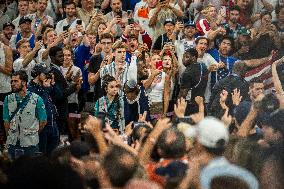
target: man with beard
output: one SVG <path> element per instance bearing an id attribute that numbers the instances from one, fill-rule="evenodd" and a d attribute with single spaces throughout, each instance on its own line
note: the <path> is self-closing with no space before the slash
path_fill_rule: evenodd
<path id="1" fill-rule="evenodd" d="M 34 155 L 37 151 L 38 153 L 39 134 L 42 130 L 46 124 L 47 117 L 44 103 L 42 98 L 36 94 L 31 92 L 27 90 L 28 75 L 24 71 L 19 71 L 12 74 L 11 86 L 13 93 L 9 95 L 5 98 L 4 105 L 3 116 L 4 124 L 7 135 L 7 139 L 6 144 L 8 148 L 9 155 L 13 158 L 17 155 Z M 22 154 L 15 154 L 20 153 Z"/>
<path id="2" fill-rule="evenodd" d="M 47 7 L 48 0 L 37 0 L 36 5 L 36 9 L 37 9 L 36 13 L 30 14 L 29 16 L 33 21 L 33 23 L 32 28 L 35 33 L 38 32 L 39 28 L 41 28 L 46 25 L 48 24 L 52 26 L 54 26 L 54 22 L 52 17 L 48 16 L 45 12 L 45 11 Z"/>
<path id="3" fill-rule="evenodd" d="M 188 102 L 188 109 L 186 115 L 196 113 L 198 112 L 198 106 L 195 102 L 195 97 L 200 96 L 204 98 L 205 90 L 207 85 L 208 75 L 208 71 L 206 65 L 202 63 L 197 62 L 198 54 L 197 50 L 193 48 L 189 48 L 191 49 L 186 50 L 183 57 L 183 63 L 186 68 L 181 78 L 181 84 L 180 88 L 179 97 L 181 97 L 185 98 Z M 190 97 L 187 96 L 190 91 Z"/>
<path id="4" fill-rule="evenodd" d="M 118 23 L 114 25 L 114 28 L 116 32 L 116 36 L 114 37 L 119 37 L 121 36 L 123 32 L 123 28 L 125 28 L 127 20 L 127 12 L 123 11 L 122 8 L 122 1 L 120 0 L 111 0 L 111 7 L 112 11 L 105 15 L 105 20 L 108 22 L 110 22 L 116 17 L 118 21 Z"/>
<path id="5" fill-rule="evenodd" d="M 61 69 L 60 66 L 62 66 L 64 61 L 64 56 L 62 48 L 55 46 L 55 47 L 50 48 L 49 55 L 51 59 L 51 73 L 53 74 L 54 80 L 54 87 L 58 88 L 58 93 L 54 94 L 52 94 L 52 99 L 58 111 L 59 116 L 58 114 L 57 124 L 59 128 L 60 132 L 60 134 L 67 134 L 67 128 L 66 126 L 68 114 L 68 99 L 67 97 L 76 91 L 77 87 L 77 85 L 81 85 L 80 79 L 78 77 L 74 77 L 72 80 L 72 84 L 69 85 L 64 77 Z"/>
<path id="6" fill-rule="evenodd" d="M 51 98 L 51 93 L 56 94 L 58 93 L 58 89 L 53 85 L 54 83 L 51 76 L 49 72 L 50 70 L 45 66 L 41 65 L 37 65 L 33 68 L 32 72 L 32 76 L 34 79 L 29 83 L 28 90 L 35 93 L 41 97 L 43 99 L 45 106 L 47 117 L 47 124 L 39 135 L 39 151 L 45 154 L 49 154 L 58 146 L 59 140 L 59 133 L 56 121 L 57 113 L 56 107 L 55 106 Z"/>
<path id="7" fill-rule="evenodd" d="M 76 28 L 79 24 L 80 25 L 84 28 L 85 28 L 85 23 L 81 20 L 81 24 L 78 23 L 78 22 L 80 19 L 77 18 L 76 8 L 76 4 L 72 1 L 67 1 L 64 5 L 64 11 L 66 14 L 66 18 L 62 20 L 59 21 L 56 25 L 56 32 L 58 35 L 62 33 L 66 27 L 72 29 L 72 28 Z"/>
<path id="8" fill-rule="evenodd" d="M 238 35 L 246 28 L 238 23 L 240 16 L 240 8 L 237 6 L 235 6 L 230 8 L 229 17 L 228 23 L 223 24 L 224 29 L 225 27 L 226 33 L 226 34 L 234 39 L 237 39 Z"/>
<path id="9" fill-rule="evenodd" d="M 81 2 L 82 8 L 77 8 L 77 12 L 78 18 L 82 20 L 86 25 L 88 25 L 93 15 L 95 15 L 97 13 L 94 7 L 95 2 L 93 1 L 95 0 L 82 0 Z"/>
<path id="10" fill-rule="evenodd" d="M 9 42 L 14 33 L 15 29 L 15 26 L 10 22 L 6 22 L 8 23 L 3 24 L 3 29 L 1 34 L 0 35 L 0 41 L 2 41 L 5 45 L 9 46 L 10 45 Z"/>

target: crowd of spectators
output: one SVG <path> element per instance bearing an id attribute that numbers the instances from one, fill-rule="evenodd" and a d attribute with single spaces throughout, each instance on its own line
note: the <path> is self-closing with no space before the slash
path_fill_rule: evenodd
<path id="1" fill-rule="evenodd" d="M 281 189 L 284 185 L 284 13 L 284 0 L 80 0 L 0 0 L 0 188 L 87 189 L 103 188 L 148 189 L 226 189 Z"/>

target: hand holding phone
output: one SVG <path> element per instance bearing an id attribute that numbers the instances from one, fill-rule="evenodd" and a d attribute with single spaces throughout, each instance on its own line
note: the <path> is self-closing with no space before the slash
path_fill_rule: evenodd
<path id="1" fill-rule="evenodd" d="M 156 69 L 161 70 L 163 69 L 163 64 L 161 60 L 159 61 L 157 61 L 156 64 Z"/>
<path id="2" fill-rule="evenodd" d="M 76 22 L 77 25 L 82 25 L 82 20 L 78 19 Z"/>

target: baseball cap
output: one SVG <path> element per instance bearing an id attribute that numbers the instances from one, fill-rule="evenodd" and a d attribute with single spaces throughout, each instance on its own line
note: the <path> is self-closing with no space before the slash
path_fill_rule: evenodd
<path id="1" fill-rule="evenodd" d="M 10 22 L 5 23 L 3 25 L 3 29 L 5 29 L 5 28 L 10 26 L 14 28 L 12 29 L 15 29 L 15 25 L 12 23 Z"/>
<path id="2" fill-rule="evenodd" d="M 213 117 L 207 117 L 198 123 L 197 127 L 197 131 L 196 136 L 199 142 L 200 143 L 204 146 L 210 148 L 218 148 L 225 147 L 229 140 L 229 132 L 227 128 L 224 124 L 224 123 L 217 119 Z M 223 139 L 224 143 L 220 143 Z"/>
<path id="3" fill-rule="evenodd" d="M 171 23 L 171 24 L 175 25 L 175 23 L 173 19 L 169 18 L 167 18 L 164 23 L 165 26 L 167 23 Z"/>
<path id="4" fill-rule="evenodd" d="M 192 27 L 196 28 L 196 25 L 194 21 L 189 21 L 185 23 L 184 26 L 185 27 L 191 26 Z"/>
<path id="5" fill-rule="evenodd" d="M 34 73 L 40 73 L 38 74 L 42 73 L 46 74 L 50 72 L 50 69 L 47 67 L 43 65 L 39 64 L 37 65 L 35 65 L 32 71 Z"/>
<path id="6" fill-rule="evenodd" d="M 164 167 L 160 167 L 156 168 L 155 172 L 157 175 L 164 176 L 172 178 L 177 177 L 182 177 L 186 175 L 186 172 L 188 168 L 187 164 L 184 163 L 184 162 L 177 160 L 178 161 L 173 161 L 166 166 Z"/>
<path id="7" fill-rule="evenodd" d="M 29 17 L 25 16 L 21 17 L 19 21 L 19 25 L 20 25 L 27 22 L 31 23 L 32 21 Z"/>
<path id="8" fill-rule="evenodd" d="M 136 87 L 137 83 L 134 79 L 131 79 L 127 81 L 126 84 L 130 89 L 134 89 Z"/>

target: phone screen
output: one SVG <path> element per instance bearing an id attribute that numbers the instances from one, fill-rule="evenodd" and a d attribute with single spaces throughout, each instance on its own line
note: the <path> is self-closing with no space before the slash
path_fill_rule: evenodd
<path id="1" fill-rule="evenodd" d="M 163 69 L 163 65 L 162 61 L 157 61 L 156 64 L 156 69 L 161 70 Z"/>

